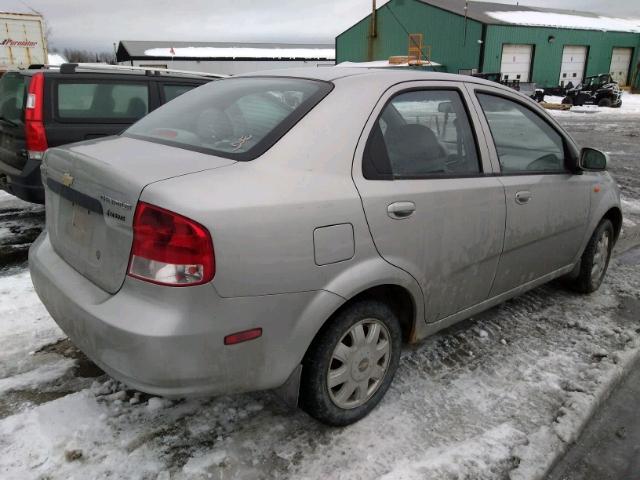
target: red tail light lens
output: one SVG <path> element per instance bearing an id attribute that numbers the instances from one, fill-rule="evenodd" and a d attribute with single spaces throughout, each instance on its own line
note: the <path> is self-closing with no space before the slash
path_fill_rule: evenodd
<path id="1" fill-rule="evenodd" d="M 133 243 L 128 272 L 130 276 L 153 283 L 172 286 L 188 286 L 199 285 L 211 281 L 215 274 L 215 260 L 212 239 L 207 229 L 198 223 L 180 215 L 144 202 L 139 202 L 134 216 L 133 227 Z"/>
<path id="2" fill-rule="evenodd" d="M 26 108 L 25 111 L 25 137 L 27 150 L 30 158 L 41 159 L 48 146 L 44 124 L 44 76 L 41 72 L 33 75 L 29 84 Z"/>

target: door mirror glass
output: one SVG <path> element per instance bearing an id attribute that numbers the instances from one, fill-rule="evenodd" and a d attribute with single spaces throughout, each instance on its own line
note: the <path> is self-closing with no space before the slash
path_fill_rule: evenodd
<path id="1" fill-rule="evenodd" d="M 590 148 L 584 148 L 581 152 L 580 167 L 586 170 L 597 171 L 602 171 L 606 170 L 608 162 L 608 158 L 606 154 L 598 150 Z"/>

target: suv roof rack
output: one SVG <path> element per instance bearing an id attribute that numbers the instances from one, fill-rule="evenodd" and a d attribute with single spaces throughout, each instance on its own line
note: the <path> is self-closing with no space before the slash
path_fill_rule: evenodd
<path id="1" fill-rule="evenodd" d="M 43 68 L 60 68 L 60 73 L 67 74 L 75 73 L 78 68 L 85 71 L 109 71 L 136 74 L 155 75 L 160 76 L 164 74 L 174 74 L 213 78 L 224 78 L 228 75 L 206 72 L 188 71 L 184 70 L 168 69 L 153 67 L 114 65 L 98 63 L 65 63 L 58 66 L 44 65 Z"/>

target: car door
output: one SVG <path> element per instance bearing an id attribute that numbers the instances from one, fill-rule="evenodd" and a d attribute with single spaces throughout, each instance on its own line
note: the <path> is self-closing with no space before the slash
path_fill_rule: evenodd
<path id="1" fill-rule="evenodd" d="M 470 86 L 477 108 L 482 114 L 482 120 L 495 164 L 500 172 L 499 178 L 505 187 L 507 214 L 504 248 L 491 294 L 495 296 L 527 283 L 558 272 L 575 261 L 587 227 L 589 211 L 589 183 L 585 176 L 577 174 L 572 166 L 577 153 L 570 139 L 528 99 L 499 89 L 476 85 Z"/>
<path id="2" fill-rule="evenodd" d="M 462 83 L 412 82 L 398 85 L 385 93 L 368 121 L 354 161 L 353 177 L 360 195 L 375 246 L 382 257 L 390 263 L 410 273 L 420 283 L 425 299 L 425 320 L 432 323 L 483 301 L 488 297 L 502 248 L 505 217 L 504 187 L 493 175 L 486 144 L 474 131 L 475 111 L 467 109 L 468 95 Z"/>

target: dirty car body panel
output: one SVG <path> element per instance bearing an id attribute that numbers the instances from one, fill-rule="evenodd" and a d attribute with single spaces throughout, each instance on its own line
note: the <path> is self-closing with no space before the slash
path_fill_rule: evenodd
<path id="1" fill-rule="evenodd" d="M 114 377 L 146 392 L 170 396 L 215 394 L 275 388 L 285 383 L 300 364 L 315 337 L 337 312 L 372 288 L 396 287 L 410 300 L 405 338 L 413 342 L 443 327 L 575 268 L 594 228 L 609 209 L 619 209 L 619 194 L 607 173 L 549 172 L 503 175 L 500 152 L 473 88 L 479 86 L 525 106 L 562 137 L 567 159 L 578 154 L 576 145 L 543 111 L 522 96 L 483 80 L 437 73 L 336 68 L 289 70 L 222 80 L 196 90 L 157 110 L 122 136 L 52 149 L 45 156 L 42 171 L 47 198 L 47 229 L 30 250 L 30 268 L 35 289 L 56 322 L 85 353 Z M 144 203 L 188 219 L 209 233 L 215 254 L 215 274 L 210 281 L 192 286 L 169 286 L 132 277 L 136 211 Z M 172 104 L 207 101 L 226 81 L 246 85 L 268 79 L 268 100 L 259 94 L 260 113 L 239 103 L 240 115 L 230 105 L 223 114 L 211 108 L 200 119 L 214 138 L 193 147 L 193 133 L 177 128 L 161 128 L 156 139 L 144 135 L 145 122 L 161 122 L 164 111 L 171 113 Z M 440 166 L 411 175 L 391 159 L 388 171 L 375 178 L 364 167 L 373 145 L 393 141 L 392 154 L 411 154 L 413 134 L 443 157 Z M 279 115 L 279 104 L 299 106 L 305 94 L 273 93 L 281 84 L 293 89 L 301 81 L 322 83 L 325 94 L 272 138 L 270 144 L 251 159 L 252 145 L 260 150 L 264 117 Z M 229 334 L 260 329 L 260 336 L 244 343 L 225 345 Z M 514 206 L 516 192 L 529 188 L 531 213 L 519 212 Z M 233 123 L 234 139 L 220 143 L 220 121 Z M 547 211 L 563 199 L 568 185 L 570 201 L 555 213 Z M 540 257 L 549 254 L 554 262 L 538 264 Z M 592 193 L 597 183 L 603 192 Z"/>

